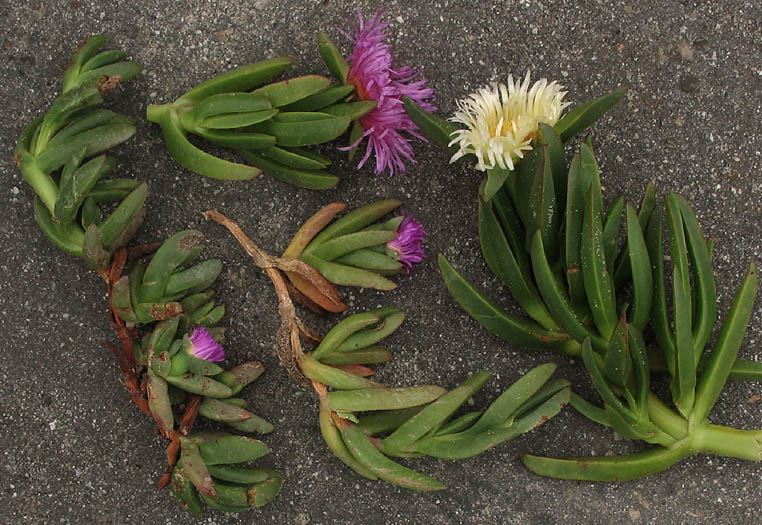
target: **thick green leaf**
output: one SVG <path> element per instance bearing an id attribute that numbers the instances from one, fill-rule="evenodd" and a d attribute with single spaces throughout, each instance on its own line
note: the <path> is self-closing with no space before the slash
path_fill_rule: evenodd
<path id="1" fill-rule="evenodd" d="M 522 404 L 528 400 L 545 384 L 558 366 L 549 362 L 532 369 L 517 380 L 496 399 L 491 404 L 481 417 L 467 432 L 475 434 L 500 428 L 519 408 Z"/>
<path id="2" fill-rule="evenodd" d="M 315 94 L 283 107 L 283 111 L 317 111 L 346 99 L 351 95 L 355 88 L 353 84 L 347 85 L 335 85 Z"/>
<path id="3" fill-rule="evenodd" d="M 609 344 L 604 359 L 604 372 L 607 379 L 620 388 L 626 388 L 630 385 L 633 371 L 633 365 L 630 350 L 630 344 L 627 329 L 627 324 L 626 320 L 623 316 L 619 321 L 610 339 Z"/>
<path id="4" fill-rule="evenodd" d="M 184 102 L 196 103 L 213 95 L 224 93 L 249 91 L 280 74 L 292 65 L 293 59 L 289 57 L 277 57 L 246 65 L 220 74 L 199 84 L 184 94 L 176 103 L 179 107 Z"/>
<path id="5" fill-rule="evenodd" d="M 576 154 L 572 161 L 569 171 L 566 206 L 564 249 L 566 261 L 565 270 L 569 296 L 573 308 L 579 312 L 585 312 L 589 310 L 582 272 L 581 253 L 580 249 L 582 234 L 582 227 L 584 222 L 586 186 L 582 171 L 580 157 Z"/>
<path id="6" fill-rule="evenodd" d="M 446 149 L 452 154 L 457 153 L 459 148 L 456 145 L 448 146 L 453 139 L 452 133 L 460 129 L 455 125 L 442 119 L 431 113 L 425 111 L 414 101 L 407 96 L 403 96 L 403 101 L 405 110 L 413 121 L 427 137 Z"/>
<path id="7" fill-rule="evenodd" d="M 438 258 L 439 267 L 446 285 L 450 293 L 467 313 L 488 330 L 501 339 L 512 343 L 532 348 L 555 348 L 564 353 L 579 355 L 579 346 L 570 341 L 569 335 L 564 333 L 546 330 L 536 323 L 519 318 L 506 312 L 473 287 L 463 276 L 454 269 L 444 256 L 440 254 Z"/>
<path id="8" fill-rule="evenodd" d="M 299 148 L 283 148 L 276 146 L 264 149 L 259 152 L 261 155 L 287 167 L 298 169 L 315 170 L 320 170 L 328 167 L 331 163 L 330 159 L 321 155 L 308 151 L 310 150 Z"/>
<path id="9" fill-rule="evenodd" d="M 324 32 L 320 32 L 318 37 L 319 51 L 324 62 L 330 73 L 343 84 L 347 84 L 347 78 L 349 66 L 346 60 L 333 43 Z"/>
<path id="10" fill-rule="evenodd" d="M 758 282 L 755 265 L 751 263 L 748 273 L 734 299 L 730 309 L 722 325 L 716 342 L 700 375 L 696 390 L 696 399 L 690 418 L 691 423 L 700 425 L 708 415 L 715 403 L 733 367 L 750 319 L 758 288 Z"/>
<path id="11" fill-rule="evenodd" d="M 653 212 L 649 220 L 646 241 L 652 267 L 654 288 L 651 315 L 651 323 L 658 343 L 663 352 L 669 373 L 674 376 L 676 372 L 674 340 L 668 315 L 664 266 L 663 241 L 663 232 L 664 210 L 663 205 L 659 205 Z"/>
<path id="12" fill-rule="evenodd" d="M 619 196 L 611 205 L 605 221 L 603 225 L 602 242 L 606 259 L 606 268 L 610 275 L 613 275 L 615 260 L 618 250 L 618 240 L 622 219 L 622 213 L 624 205 L 624 199 Z"/>
<path id="13" fill-rule="evenodd" d="M 572 309 L 557 281 L 557 277 L 553 273 L 545 256 L 540 232 L 538 231 L 535 235 L 532 245 L 531 257 L 537 286 L 551 314 L 559 325 L 565 329 L 578 343 L 589 337 L 593 339 L 596 349 L 603 352 L 607 346 L 605 341 L 600 337 L 591 333 L 583 324 Z"/>
<path id="14" fill-rule="evenodd" d="M 265 133 L 276 137 L 278 146 L 297 147 L 319 144 L 333 140 L 342 134 L 348 129 L 350 121 L 349 117 L 334 117 L 317 120 L 308 120 L 297 122 L 277 122 L 272 120 L 256 125 L 255 128 Z"/>
<path id="15" fill-rule="evenodd" d="M 473 376 L 457 387 L 424 408 L 405 422 L 385 439 L 383 445 L 385 450 L 396 451 L 403 451 L 430 431 L 445 421 L 464 403 L 480 390 L 486 381 L 492 374 L 492 372 L 482 372 Z"/>
<path id="16" fill-rule="evenodd" d="M 267 120 L 278 114 L 278 109 L 269 109 L 267 110 L 226 114 L 210 116 L 202 120 L 198 123 L 198 127 L 214 130 L 223 130 L 241 128 L 259 123 Z"/>
<path id="17" fill-rule="evenodd" d="M 278 82 L 272 83 L 257 89 L 251 93 L 266 96 L 271 102 L 273 107 L 282 107 L 293 103 L 323 90 L 330 85 L 330 79 L 319 75 L 306 75 Z"/>
<path id="18" fill-rule="evenodd" d="M 513 296 L 527 313 L 531 317 L 545 328 L 552 330 L 559 330 L 541 299 L 537 290 L 530 276 L 524 274 L 518 264 L 511 248 L 490 205 L 481 194 L 479 200 L 479 237 L 484 257 L 491 270 L 504 282 Z"/>
<path id="19" fill-rule="evenodd" d="M 130 224 L 143 208 L 147 196 L 148 188 L 147 183 L 143 183 L 130 193 L 111 214 L 99 227 L 101 241 L 104 248 L 108 250 L 112 250 L 118 247 L 119 243 L 117 240 L 121 238 L 123 232 L 129 228 Z"/>
<path id="20" fill-rule="evenodd" d="M 395 199 L 384 199 L 355 209 L 328 225 L 315 237 L 304 251 L 308 253 L 327 241 L 344 234 L 355 232 L 371 224 L 401 205 L 402 201 Z"/>
<path id="21" fill-rule="evenodd" d="M 675 404 L 682 415 L 687 418 L 692 409 L 695 395 L 696 375 L 696 367 L 698 360 L 694 354 L 692 342 L 692 311 L 691 288 L 686 241 L 682 218 L 678 205 L 674 196 L 669 196 L 665 199 L 666 205 L 670 252 L 672 265 L 673 285 L 674 334 L 676 365 L 671 384 L 672 393 Z"/>
<path id="22" fill-rule="evenodd" d="M 555 192 L 555 201 L 558 203 L 565 203 L 567 199 L 567 170 L 566 155 L 564 151 L 563 144 L 555 128 L 544 123 L 540 123 L 537 138 L 539 144 L 545 147 L 550 164 L 553 176 L 553 185 Z"/>
<path id="23" fill-rule="evenodd" d="M 479 192 L 483 194 L 484 200 L 490 201 L 496 193 L 500 190 L 511 173 L 511 170 L 506 169 L 496 166 L 493 168 L 487 170 L 486 182 L 483 185 L 483 191 Z"/>
<path id="24" fill-rule="evenodd" d="M 311 254 L 303 253 L 300 259 L 317 270 L 327 279 L 334 284 L 348 286 L 355 286 L 365 288 L 373 288 L 379 290 L 389 290 L 394 289 L 398 286 L 393 282 L 386 278 L 370 271 L 328 261 L 322 259 Z"/>
<path id="25" fill-rule="evenodd" d="M 628 203 L 626 213 L 627 235 L 627 250 L 632 278 L 632 302 L 629 312 L 630 323 L 642 331 L 649 319 L 652 306 L 653 294 L 653 280 L 651 264 L 646 244 L 637 215 L 632 207 Z"/>
<path id="26" fill-rule="evenodd" d="M 626 94 L 626 88 L 621 88 L 616 91 L 580 105 L 568 112 L 556 123 L 554 127 L 563 142 L 567 142 L 593 124 L 599 119 L 618 101 Z"/>
<path id="27" fill-rule="evenodd" d="M 511 199 L 507 189 L 504 185 L 496 194 L 490 203 L 493 210 L 500 223 L 501 228 L 511 248 L 514 257 L 518 265 L 525 280 L 530 281 L 533 279 L 531 265 L 528 252 L 525 246 L 526 233 L 523 228 L 515 207 Z"/>
<path id="28" fill-rule="evenodd" d="M 396 231 L 376 230 L 363 231 L 345 234 L 324 243 L 311 252 L 311 254 L 327 261 L 332 261 L 337 258 L 359 249 L 381 245 L 385 245 L 389 242 L 395 240 L 399 235 Z"/>
<path id="29" fill-rule="evenodd" d="M 258 152 L 247 150 L 238 150 L 242 157 L 260 170 L 264 171 L 266 175 L 286 183 L 305 188 L 312 189 L 331 189 L 337 185 L 339 178 L 321 170 L 301 169 L 288 166 L 274 160 L 265 157 Z"/>
<path id="30" fill-rule="evenodd" d="M 365 101 L 359 101 L 335 104 L 323 108 L 319 111 L 339 117 L 348 117 L 352 122 L 366 115 L 375 109 L 378 103 L 376 101 L 369 100 Z"/>
<path id="31" fill-rule="evenodd" d="M 606 340 L 610 338 L 617 323 L 617 312 L 612 280 L 607 270 L 605 250 L 601 220 L 602 211 L 598 207 L 599 201 L 595 199 L 594 188 L 591 186 L 585 210 L 580 250 L 583 277 L 587 299 L 596 326 L 601 336 Z"/>
<path id="32" fill-rule="evenodd" d="M 700 358 L 713 329 L 716 315 L 716 290 L 709 252 L 706 248 L 706 243 L 697 221 L 696 217 L 687 201 L 678 195 L 674 195 L 675 201 L 679 207 L 686 235 L 686 242 L 692 271 L 695 296 L 693 300 L 694 306 L 693 332 L 692 337 L 694 352 L 697 360 Z"/>
<path id="33" fill-rule="evenodd" d="M 667 469 L 676 462 L 692 454 L 690 447 L 679 447 L 670 449 L 659 447 L 647 451 L 623 456 L 614 456 L 562 459 L 547 458 L 530 455 L 522 455 L 522 460 L 527 467 L 535 473 L 544 476 L 567 479 L 614 482 L 636 479 L 648 476 Z"/>

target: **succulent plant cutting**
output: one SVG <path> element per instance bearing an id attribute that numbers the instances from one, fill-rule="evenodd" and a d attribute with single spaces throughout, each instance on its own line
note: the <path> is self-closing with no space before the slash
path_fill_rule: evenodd
<path id="1" fill-rule="evenodd" d="M 249 466 L 250 462 L 268 453 L 269 449 L 258 440 L 219 432 L 191 434 L 190 429 L 197 415 L 226 425 L 235 431 L 266 434 L 274 429 L 273 425 L 246 409 L 246 400 L 237 396 L 242 389 L 261 375 L 265 368 L 259 362 L 247 362 L 225 371 L 218 363 L 226 360 L 223 346 L 224 330 L 214 327 L 224 316 L 225 308 L 211 299 L 213 292 L 210 288 L 221 270 L 220 260 L 211 259 L 191 265 L 201 253 L 203 237 L 199 231 L 189 230 L 171 236 L 155 251 L 147 267 L 133 257 L 129 274 L 121 277 L 112 288 L 111 300 L 122 347 L 111 346 L 119 358 L 133 397 L 142 409 L 152 416 L 161 435 L 169 439 L 167 471 L 160 481 L 160 488 L 169 484 L 182 509 L 198 515 L 203 513 L 202 500 L 216 510 L 238 511 L 263 505 L 277 495 L 284 478 L 278 473 Z M 185 411 L 179 426 L 175 428 L 175 407 Z"/>
<path id="2" fill-rule="evenodd" d="M 398 215 L 386 221 L 382 218 L 403 204 L 398 199 L 386 199 L 360 207 L 339 218 L 335 217 L 347 206 L 343 203 L 332 203 L 320 209 L 300 228 L 283 254 L 284 258 L 298 259 L 314 268 L 329 282 L 336 285 L 353 286 L 383 290 L 395 289 L 397 285 L 386 277 L 404 271 L 410 273 L 414 265 L 422 261 L 425 230 L 412 216 Z M 295 299 L 314 309 L 341 313 L 347 307 L 338 299 L 338 294 L 332 287 L 327 291 L 311 283 L 298 273 L 286 271 Z"/>
<path id="3" fill-rule="evenodd" d="M 95 270 L 105 270 L 115 250 L 128 242 L 140 225 L 145 214 L 143 206 L 147 193 L 147 185 L 131 179 L 120 178 L 104 179 L 116 165 L 115 159 L 104 154 L 96 155 L 130 138 L 136 130 L 131 118 L 99 108 L 107 92 L 138 74 L 142 68 L 137 62 L 125 61 L 126 53 L 118 50 L 101 51 L 105 43 L 105 36 L 99 35 L 90 38 L 75 52 L 63 77 L 61 93 L 46 112 L 32 121 L 22 133 L 14 152 L 14 158 L 24 178 L 36 192 L 34 210 L 36 221 L 44 233 L 58 248 L 86 259 Z M 113 202 L 120 203 L 108 218 L 102 219 L 101 206 Z"/>
<path id="4" fill-rule="evenodd" d="M 472 411 L 454 418 L 455 414 L 488 380 L 493 372 L 483 372 L 476 374 L 451 391 L 435 385 L 392 388 L 367 378 L 375 373 L 368 365 L 387 362 L 391 356 L 388 349 L 377 344 L 398 329 L 405 317 L 404 311 L 393 307 L 386 307 L 350 316 L 340 322 L 323 337 L 303 322 L 296 314 L 283 273 L 289 268 L 287 259 L 268 257 L 247 237 L 236 223 L 215 211 L 206 211 L 206 217 L 226 227 L 272 280 L 278 297 L 281 325 L 276 338 L 277 352 L 286 369 L 298 383 L 312 386 L 320 399 L 319 424 L 325 442 L 335 455 L 359 474 L 371 480 L 380 479 L 412 490 L 429 491 L 446 489 L 442 482 L 397 463 L 390 457 L 409 457 L 430 456 L 448 459 L 462 459 L 479 454 L 503 442 L 533 429 L 557 414 L 570 400 L 569 382 L 561 379 L 549 380 L 556 367 L 552 364 L 542 365 L 530 371 L 507 390 L 484 411 Z M 301 341 L 302 337 L 316 346 L 312 353 L 304 353 Z"/>
<path id="5" fill-rule="evenodd" d="M 554 127 L 540 123 L 530 151 L 515 167 L 510 177 L 488 199 L 485 180 L 479 190 L 479 237 L 485 260 L 526 314 L 525 318 L 506 312 L 474 287 L 440 254 L 438 263 L 449 292 L 468 313 L 494 334 L 509 342 L 533 348 L 551 348 L 575 357 L 580 355 L 605 406 L 601 409 L 573 394 L 571 404 L 587 417 L 612 428 L 622 436 L 662 446 L 630 456 L 560 460 L 524 455 L 524 463 L 535 472 L 549 476 L 604 481 L 638 478 L 663 470 L 690 454 L 705 452 L 760 461 L 760 431 L 745 431 L 709 424 L 708 416 L 727 378 L 759 380 L 762 376 L 762 364 L 736 358 L 750 317 L 758 285 L 753 264 L 718 335 L 713 351 L 704 352 L 714 327 L 716 312 L 716 293 L 710 260 L 712 243 L 704 238 L 690 205 L 681 196 L 667 195 L 664 205 L 657 205 L 653 186 L 649 185 L 638 211 L 619 197 L 604 211 L 599 171 L 590 140 L 584 141 L 567 168 L 562 132 L 569 136 L 567 116 Z M 651 370 L 667 373 L 675 411 L 671 410 L 650 389 Z M 664 221 L 667 225 L 672 294 L 662 251 Z M 641 332 L 652 327 L 657 345 L 647 349 Z M 601 103 L 593 101 L 585 112 L 600 115 Z"/>
<path id="6" fill-rule="evenodd" d="M 324 171 L 331 163 L 329 158 L 306 148 L 331 141 L 343 135 L 354 122 L 351 138 L 353 149 L 364 137 L 369 137 L 369 143 L 360 166 L 375 152 L 378 172 L 384 169 L 405 171 L 402 156 L 412 161 L 412 147 L 400 131 L 422 138 L 402 108 L 401 96 L 405 93 L 431 111 L 435 108 L 424 101 L 434 95 L 422 80 L 414 81 L 416 74 L 409 68 L 394 68 L 389 46 L 383 43 L 385 27 L 377 14 L 364 25 L 361 18 L 361 28 L 356 37 L 351 67 L 324 33 L 319 36 L 319 51 L 334 80 L 318 75 L 306 75 L 275 82 L 269 82 L 289 69 L 293 61 L 290 57 L 277 57 L 240 67 L 207 80 L 189 90 L 172 103 L 147 106 L 147 120 L 161 125 L 169 153 L 186 169 L 208 177 L 226 180 L 249 180 L 263 173 L 287 183 L 310 189 L 330 189 L 337 184 L 339 178 Z M 248 164 L 233 162 L 217 157 L 197 147 L 187 139 L 188 132 L 216 145 L 234 149 Z"/>
<path id="7" fill-rule="evenodd" d="M 99 108 L 105 93 L 141 71 L 140 64 L 124 60 L 126 53 L 116 50 L 102 51 L 106 36 L 100 35 L 88 39 L 75 53 L 63 78 L 62 91 L 48 110 L 24 129 L 13 155 L 23 175 L 35 191 L 35 217 L 43 232 L 57 247 L 81 258 L 104 279 L 108 289 L 113 323 L 120 344 L 106 343 L 117 359 L 127 387 L 137 407 L 154 420 L 159 434 L 168 440 L 168 467 L 159 481 L 159 489 L 169 485 L 182 508 L 198 516 L 203 513 L 202 499 L 216 510 L 237 511 L 262 506 L 276 496 L 285 478 L 276 472 L 252 467 L 249 463 L 270 452 L 264 444 L 251 438 L 219 433 L 190 433 L 198 414 L 242 432 L 270 433 L 274 426 L 245 409 L 246 401 L 235 396 L 264 371 L 260 362 L 244 363 L 226 371 L 216 363 L 226 359 L 221 343 L 225 331 L 214 326 L 224 317 L 225 309 L 213 301 L 211 287 L 221 271 L 221 261 L 214 259 L 193 264 L 203 248 L 201 232 L 191 230 L 178 233 L 161 244 L 124 249 L 145 217 L 146 184 L 129 179 L 103 179 L 116 165 L 115 159 L 99 153 L 131 137 L 136 129 L 130 118 Z M 101 216 L 101 204 L 120 203 L 104 221 Z M 145 266 L 140 260 L 152 253 L 151 261 Z M 129 258 L 129 275 L 121 275 Z"/>
<path id="8" fill-rule="evenodd" d="M 387 307 L 353 315 L 344 319 L 328 332 L 312 353 L 304 353 L 298 359 L 300 370 L 310 380 L 320 400 L 319 423 L 324 440 L 336 456 L 359 474 L 371 480 L 380 479 L 409 489 L 423 491 L 441 490 L 447 487 L 437 480 L 403 466 L 390 458 L 429 456 L 452 460 L 471 457 L 535 428 L 556 415 L 568 402 L 570 397 L 569 382 L 561 379 L 550 380 L 555 364 L 545 364 L 531 370 L 510 387 L 485 410 L 471 411 L 456 415 L 457 411 L 476 394 L 491 376 L 493 372 L 478 372 L 450 391 L 435 385 L 392 388 L 366 378 L 374 373 L 367 365 L 381 363 L 389 359 L 388 349 L 375 345 L 400 327 L 405 315 L 400 309 Z"/>
<path id="9" fill-rule="evenodd" d="M 666 469 L 679 460 L 696 453 L 709 453 L 756 461 L 762 460 L 762 430 L 742 430 L 710 423 L 709 416 L 728 377 L 744 365 L 736 361 L 751 315 L 758 287 L 755 265 L 751 265 L 721 326 L 713 348 L 704 352 L 715 322 L 716 308 L 715 288 L 708 248 L 691 208 L 681 196 L 670 195 L 665 198 L 671 272 L 665 271 L 662 238 L 664 207 L 657 208 L 649 218 L 647 244 L 654 270 L 654 299 L 650 319 L 659 347 L 651 352 L 665 362 L 674 411 L 650 390 L 649 356 L 638 327 L 622 318 L 616 326 L 606 350 L 594 349 L 590 337 L 583 341 L 582 358 L 595 387 L 604 403 L 604 408 L 599 408 L 576 396 L 572 404 L 588 418 L 612 428 L 622 436 L 658 446 L 642 452 L 628 455 L 559 460 L 528 455 L 523 457 L 524 463 L 536 473 L 555 477 L 607 481 L 639 478 Z M 633 288 L 650 286 L 650 281 L 633 276 Z M 672 287 L 672 308 L 668 307 L 667 284 Z"/>

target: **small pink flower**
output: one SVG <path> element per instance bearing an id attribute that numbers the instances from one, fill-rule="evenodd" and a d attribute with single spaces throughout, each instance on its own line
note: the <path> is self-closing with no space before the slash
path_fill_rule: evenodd
<path id="1" fill-rule="evenodd" d="M 375 174 L 387 170 L 391 175 L 405 171 L 404 158 L 415 164 L 410 139 L 404 133 L 418 139 L 427 141 L 405 111 L 401 97 L 408 96 L 426 111 L 434 112 L 437 108 L 426 101 L 434 96 L 434 89 L 425 87 L 426 79 L 416 79 L 419 75 L 409 66 L 394 68 L 390 45 L 384 42 L 388 24 L 381 22 L 381 14 L 379 10 L 365 22 L 358 8 L 359 28 L 353 36 L 343 33 L 355 43 L 352 55 L 348 60 L 350 67 L 347 80 L 355 85 L 358 99 L 377 101 L 377 108 L 359 119 L 364 131 L 360 139 L 349 147 L 339 149 L 346 150 L 355 149 L 364 138 L 368 138 L 367 148 L 357 168 L 363 166 L 373 152 L 376 157 Z"/>
<path id="2" fill-rule="evenodd" d="M 397 230 L 398 234 L 397 238 L 387 243 L 387 248 L 393 251 L 397 256 L 398 261 L 405 265 L 408 275 L 413 268 L 413 263 L 418 263 L 422 261 L 424 256 L 423 245 L 425 238 L 425 231 L 422 225 L 417 222 L 412 215 L 404 217 Z"/>
<path id="3" fill-rule="evenodd" d="M 225 355 L 223 347 L 218 343 L 214 339 L 209 333 L 205 327 L 201 326 L 193 330 L 190 339 L 190 345 L 188 349 L 188 353 L 193 356 L 200 359 L 212 362 L 217 362 L 225 360 Z"/>

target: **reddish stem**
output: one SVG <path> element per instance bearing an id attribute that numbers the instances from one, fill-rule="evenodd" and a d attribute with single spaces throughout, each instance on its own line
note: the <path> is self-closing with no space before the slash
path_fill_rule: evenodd
<path id="1" fill-rule="evenodd" d="M 120 278 L 127 260 L 134 262 L 146 255 L 153 253 L 159 247 L 161 243 L 148 244 L 130 249 L 129 258 L 126 251 L 123 247 L 116 251 L 111 267 L 98 274 L 105 280 L 108 289 L 110 312 L 110 321 L 117 334 L 119 345 L 109 342 L 105 343 L 115 356 L 125 379 L 125 385 L 137 407 L 146 414 L 153 419 L 147 399 L 142 367 L 135 359 L 132 340 L 137 336 L 137 331 L 128 327 L 117 314 L 113 304 L 112 288 Z M 180 436 L 188 435 L 195 421 L 201 401 L 201 396 L 194 394 L 188 394 L 183 415 L 178 426 L 178 430 L 173 430 L 167 435 L 159 429 L 159 434 L 168 439 L 169 443 L 167 449 L 167 466 L 158 483 L 159 490 L 166 487 L 171 479 L 171 476 L 180 454 Z"/>

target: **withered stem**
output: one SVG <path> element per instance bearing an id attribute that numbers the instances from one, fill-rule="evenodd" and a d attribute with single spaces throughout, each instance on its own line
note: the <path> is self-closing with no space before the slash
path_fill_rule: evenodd
<path id="1" fill-rule="evenodd" d="M 297 363 L 303 355 L 299 333 L 303 332 L 312 339 L 316 333 L 310 329 L 298 318 L 285 281 L 279 270 L 285 267 L 292 267 L 301 261 L 284 259 L 271 256 L 255 245 L 235 222 L 215 210 L 210 210 L 203 213 L 206 219 L 214 221 L 226 227 L 251 257 L 256 265 L 263 270 L 273 283 L 278 300 L 278 308 L 281 319 L 281 323 L 276 334 L 276 351 L 282 364 L 291 377 L 300 384 L 305 386 L 311 383 L 301 372 Z"/>

